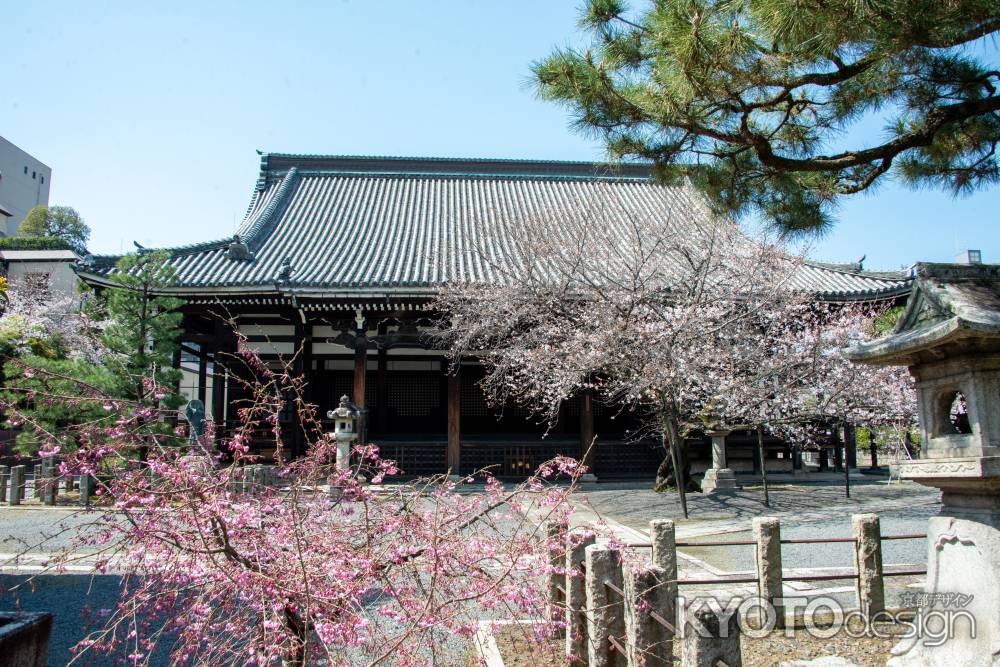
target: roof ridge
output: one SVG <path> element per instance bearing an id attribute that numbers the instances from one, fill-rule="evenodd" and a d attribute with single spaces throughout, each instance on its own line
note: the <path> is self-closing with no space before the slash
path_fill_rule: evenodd
<path id="1" fill-rule="evenodd" d="M 905 281 L 910 280 L 905 271 L 877 271 L 860 268 L 856 270 L 850 270 L 842 267 L 853 263 L 843 263 L 825 262 L 820 260 L 805 258 L 802 263 L 808 265 L 821 269 L 858 277 L 880 280 L 888 280 Z M 884 277 L 888 274 L 898 274 L 898 278 Z"/>
<path id="2" fill-rule="evenodd" d="M 527 159 L 428 157 L 297 154 L 287 153 L 263 153 L 261 157 L 259 183 L 267 183 L 268 177 L 293 167 L 306 171 L 376 173 L 380 172 L 414 174 L 508 175 L 526 177 L 578 177 L 616 179 L 649 179 L 652 175 L 652 163 L 571 161 Z"/>
<path id="3" fill-rule="evenodd" d="M 285 207 L 290 193 L 298 180 L 298 168 L 293 166 L 283 178 L 277 190 L 265 206 L 248 227 L 241 226 L 236 235 L 248 248 L 251 253 L 255 252 L 259 249 L 260 245 L 274 226 L 277 218 L 276 214 Z"/>

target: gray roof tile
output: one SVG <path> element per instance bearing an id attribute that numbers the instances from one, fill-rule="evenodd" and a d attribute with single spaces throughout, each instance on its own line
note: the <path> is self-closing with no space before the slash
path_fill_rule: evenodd
<path id="1" fill-rule="evenodd" d="M 172 249 L 180 288 L 291 286 L 341 291 L 350 289 L 386 291 L 433 288 L 449 281 L 492 281 L 498 278 L 475 250 L 486 234 L 492 241 L 491 252 L 500 257 L 512 250 L 503 244 L 505 226 L 519 219 L 569 207 L 572 203 L 594 197 L 609 184 L 625 206 L 647 211 L 662 211 L 681 227 L 712 219 L 713 215 L 698 192 L 686 185 L 666 186 L 650 182 L 648 167 L 628 163 L 615 168 L 594 163 L 505 160 L 472 160 L 264 154 L 261 173 L 244 221 L 236 234 L 254 254 L 253 260 L 230 259 L 226 239 Z M 870 298 L 904 293 L 909 283 L 902 274 L 875 274 L 808 262 L 796 276 L 795 286 L 829 298 Z M 85 276 L 109 272 L 115 257 L 102 257 L 80 271 Z M 293 269 L 289 280 L 283 281 L 281 271 L 286 258 Z"/>

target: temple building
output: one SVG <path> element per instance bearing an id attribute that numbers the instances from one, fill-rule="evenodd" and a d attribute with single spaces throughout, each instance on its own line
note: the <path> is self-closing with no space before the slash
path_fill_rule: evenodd
<path id="1" fill-rule="evenodd" d="M 596 188 L 613 188 L 623 205 L 678 218 L 678 222 L 697 225 L 715 215 L 691 187 L 654 184 L 646 166 L 541 161 L 292 155 L 264 154 L 248 210 L 235 237 L 168 249 L 178 280 L 167 292 L 184 300 L 184 333 L 180 362 L 185 378 L 182 391 L 204 401 L 221 434 L 234 425 L 244 394 L 233 354 L 237 346 L 230 320 L 266 363 L 288 358 L 307 377 L 308 397 L 325 415 L 345 393 L 366 410 L 366 437 L 411 475 L 457 470 L 464 474 L 491 465 L 503 476 L 523 475 L 558 452 L 579 457 L 583 443 L 598 438 L 591 462 L 599 478 L 650 476 L 663 455 L 658 445 L 626 442 L 630 418 L 586 395 L 567 402 L 558 425 L 543 438 L 543 429 L 518 405 L 491 411 L 476 383 L 483 371 L 475 359 L 463 360 L 458 373 L 449 373 L 448 360 L 429 335 L 434 317 L 428 306 L 441 285 L 453 280 L 490 281 L 496 268 L 482 259 L 482 240 L 502 244 L 503 234 L 488 234 L 484 227 L 557 210 L 568 202 L 594 195 Z M 806 263 L 796 275 L 797 287 L 811 292 L 818 301 L 903 301 L 911 286 L 905 274 L 865 272 L 860 266 Z M 93 286 L 105 285 L 117 256 L 88 257 L 78 268 L 79 277 Z M 730 435 L 730 466 L 751 465 L 750 440 Z M 300 453 L 305 442 L 291 408 L 281 418 L 293 453 Z M 263 437 L 259 454 L 271 454 Z"/>

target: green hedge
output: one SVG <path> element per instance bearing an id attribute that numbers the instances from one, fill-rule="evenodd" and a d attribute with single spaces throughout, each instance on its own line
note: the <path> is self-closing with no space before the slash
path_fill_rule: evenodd
<path id="1" fill-rule="evenodd" d="M 0 250 L 56 250 L 71 249 L 68 243 L 64 240 L 58 237 L 50 236 L 39 237 L 19 236 L 8 237 L 0 238 Z"/>

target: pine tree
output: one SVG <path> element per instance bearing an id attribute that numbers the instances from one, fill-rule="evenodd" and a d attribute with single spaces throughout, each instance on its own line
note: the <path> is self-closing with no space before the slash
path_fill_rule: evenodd
<path id="1" fill-rule="evenodd" d="M 578 130 L 601 136 L 613 158 L 653 160 L 658 176 L 667 180 L 686 175 L 700 185 L 724 211 L 738 215 L 753 213 L 789 233 L 821 231 L 832 223 L 832 212 L 839 198 L 867 190 L 892 174 L 913 186 L 934 186 L 962 194 L 998 180 L 996 149 L 1000 136 L 1000 72 L 977 54 L 977 49 L 1000 29 L 999 0 L 869 0 L 865 2 L 828 2 L 824 0 L 658 0 L 633 13 L 619 0 L 589 0 L 580 23 L 593 39 L 588 50 L 560 49 L 532 66 L 540 96 L 563 104 L 571 110 Z M 885 125 L 884 135 L 869 145 L 850 131 L 874 119 Z"/>
<path id="2" fill-rule="evenodd" d="M 162 252 L 145 252 L 126 256 L 119 260 L 111 277 L 113 287 L 104 292 L 98 304 L 104 308 L 106 321 L 101 340 L 111 353 L 107 362 L 110 368 L 122 377 L 129 398 L 145 403 L 160 400 L 166 395 L 168 403 L 176 406 L 180 400 L 175 393 L 181 372 L 173 367 L 181 330 L 182 314 L 177 310 L 184 302 L 180 299 L 161 295 L 163 290 L 175 281 L 175 270 L 167 263 L 168 255 Z"/>

